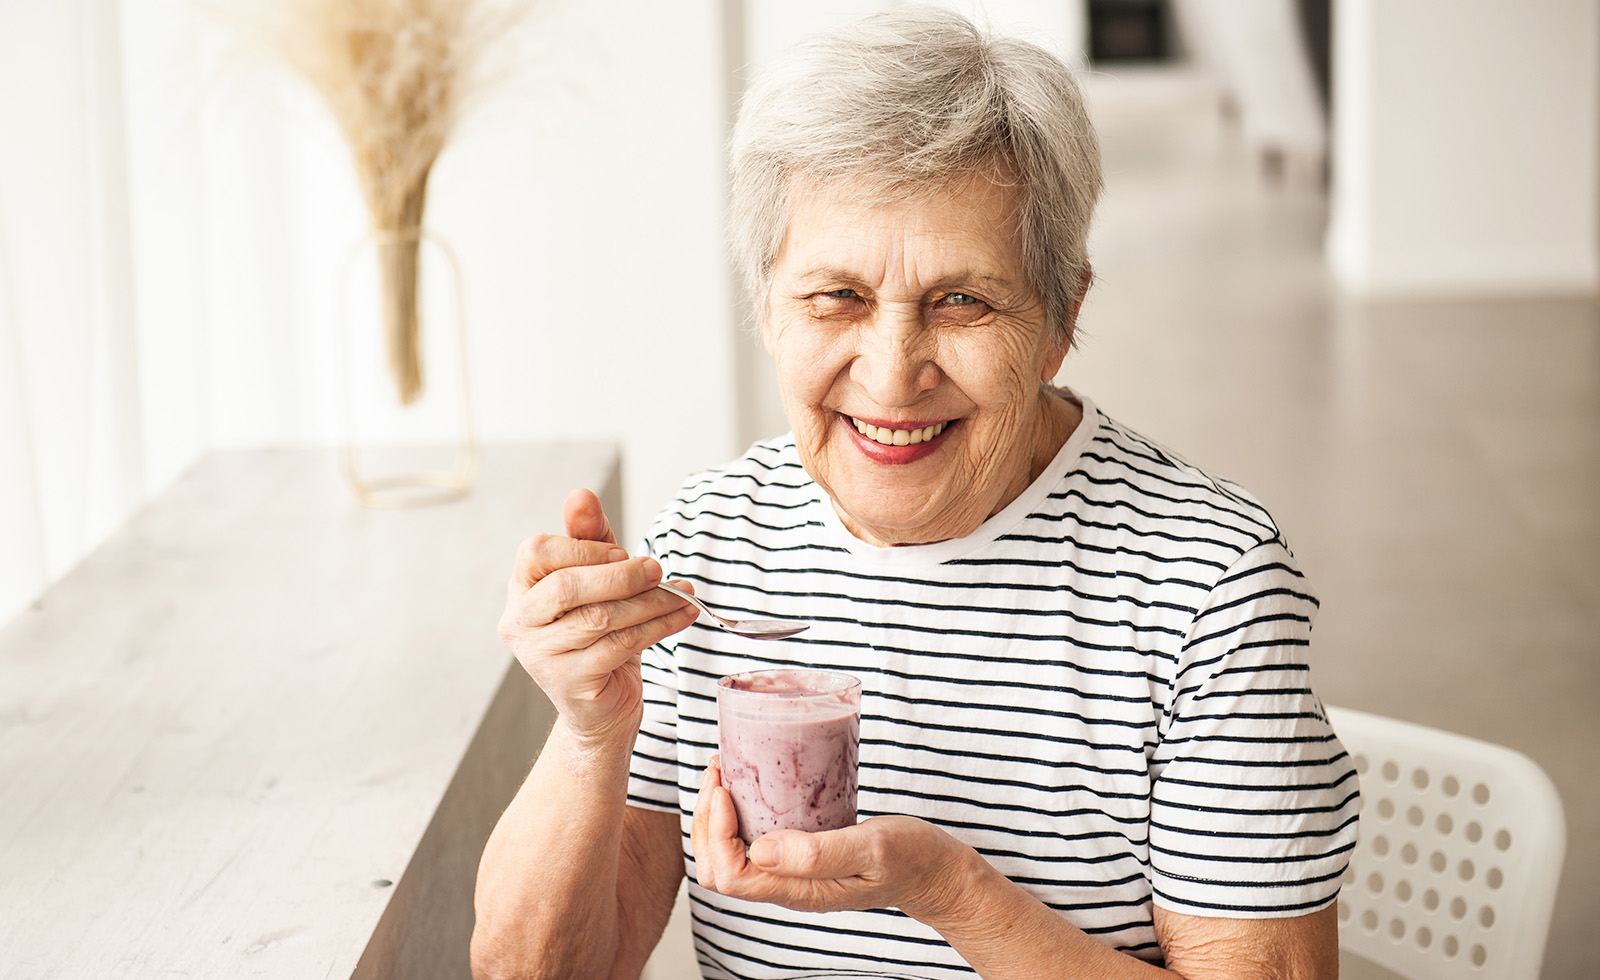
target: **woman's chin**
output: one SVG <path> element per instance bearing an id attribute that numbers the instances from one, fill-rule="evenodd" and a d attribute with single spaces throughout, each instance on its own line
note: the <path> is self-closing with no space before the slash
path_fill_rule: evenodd
<path id="1" fill-rule="evenodd" d="M 947 526 L 952 524 L 942 512 L 929 513 L 924 509 L 915 511 L 895 506 L 884 507 L 883 494 L 862 494 L 867 498 L 855 502 L 848 493 L 834 498 L 836 512 L 852 535 L 868 543 L 880 546 L 926 544 L 961 536 L 973 528 L 954 528 Z"/>

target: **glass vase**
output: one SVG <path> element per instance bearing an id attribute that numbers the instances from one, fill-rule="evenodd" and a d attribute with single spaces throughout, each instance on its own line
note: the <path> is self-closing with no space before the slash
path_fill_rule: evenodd
<path id="1" fill-rule="evenodd" d="M 459 262 L 451 248 L 434 233 L 419 228 L 372 232 L 352 248 L 343 267 L 339 291 L 340 356 L 339 457 L 341 472 L 362 504 L 372 507 L 404 507 L 458 500 L 470 492 L 477 470 Z"/>

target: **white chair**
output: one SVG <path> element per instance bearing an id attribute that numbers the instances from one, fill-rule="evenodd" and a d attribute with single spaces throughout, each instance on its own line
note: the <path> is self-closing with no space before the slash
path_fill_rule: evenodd
<path id="1" fill-rule="evenodd" d="M 1343 708 L 1327 708 L 1333 726 L 1354 760 L 1361 779 L 1363 803 L 1358 844 L 1339 897 L 1340 946 L 1411 980 L 1538 980 L 1565 848 L 1565 823 L 1561 802 L 1548 776 L 1532 760 L 1508 748 L 1426 727 Z"/>

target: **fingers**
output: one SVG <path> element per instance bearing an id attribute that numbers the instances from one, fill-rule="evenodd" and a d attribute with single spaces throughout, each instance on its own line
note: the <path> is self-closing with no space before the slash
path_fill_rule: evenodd
<path id="1" fill-rule="evenodd" d="M 594 566 L 571 566 L 553 571 L 529 589 L 516 603 L 519 624 L 526 628 L 545 626 L 568 617 L 567 625 L 596 636 L 643 622 L 682 606 L 685 601 L 653 587 L 663 578 L 660 565 L 651 558 L 637 558 Z"/>
<path id="2" fill-rule="evenodd" d="M 720 759 L 714 755 L 704 771 L 691 825 L 691 845 L 696 879 L 703 888 L 749 901 L 775 903 L 790 908 L 817 911 L 845 908 L 883 907 L 875 877 L 861 874 L 863 860 L 881 860 L 882 850 L 876 843 L 877 834 L 865 825 L 817 834 L 789 830 L 772 832 L 754 841 L 748 853 L 737 833 L 737 817 L 732 798 L 721 779 Z"/>
<path id="3" fill-rule="evenodd" d="M 511 595 L 518 596 L 551 574 L 565 568 L 621 562 L 628 557 L 623 549 L 604 542 L 588 541 L 554 535 L 539 534 L 526 539 L 519 545 L 509 586 Z"/>
<path id="4" fill-rule="evenodd" d="M 563 663 L 563 669 L 578 675 L 597 676 L 606 674 L 639 655 L 646 648 L 687 627 L 695 618 L 693 606 L 686 609 L 674 609 L 663 615 L 629 627 L 614 630 L 584 645 L 566 646 L 580 642 L 586 637 L 567 632 L 568 639 L 553 654 Z"/>
<path id="5" fill-rule="evenodd" d="M 552 651 L 582 650 L 598 645 L 633 654 L 689 626 L 697 619 L 698 609 L 686 602 L 661 590 L 647 589 L 645 593 L 631 598 L 582 604 L 549 618 L 549 610 L 541 610 L 537 596 L 530 596 L 530 605 L 525 608 L 524 621 L 530 629 L 547 628 L 545 640 Z"/>
<path id="6" fill-rule="evenodd" d="M 559 691 L 589 686 L 640 655 L 643 650 L 692 625 L 699 611 L 690 604 L 657 590 L 650 590 L 653 595 L 642 599 L 583 606 L 551 624 L 540 626 L 525 626 L 514 611 L 501 623 L 501 635 L 518 659 L 551 698 L 560 704 Z"/>
<path id="7" fill-rule="evenodd" d="M 568 536 L 577 539 L 615 544 L 616 540 L 599 500 L 593 492 L 580 488 L 570 492 L 564 501 L 563 512 L 564 523 Z"/>
<path id="8" fill-rule="evenodd" d="M 721 783 L 720 758 L 714 755 L 704 772 L 691 827 L 691 846 L 696 864 L 696 877 L 701 886 L 713 890 L 720 890 L 737 883 L 738 877 L 746 870 L 745 847 L 737 832 L 737 817 L 731 796 Z"/>
<path id="9" fill-rule="evenodd" d="M 719 781 L 707 788 L 705 808 L 707 812 L 701 842 L 696 851 L 697 872 L 703 883 L 709 878 L 712 883 L 704 886 L 727 894 L 755 897 L 747 892 L 749 883 L 742 880 L 751 869 L 746 859 L 746 848 L 737 831 L 737 817 L 732 798 L 727 789 Z M 707 868 L 707 872 L 700 871 L 702 864 Z"/>
<path id="10" fill-rule="evenodd" d="M 718 784 L 712 791 L 711 810 L 708 823 L 709 837 L 714 853 L 725 858 L 733 857 L 739 865 L 743 866 L 746 850 L 743 842 L 738 835 L 737 813 L 731 795 L 727 788 Z"/>
<path id="11" fill-rule="evenodd" d="M 566 535 L 539 534 L 526 539 L 519 546 L 509 589 L 513 597 L 534 585 L 552 572 L 567 567 L 617 562 L 627 558 L 626 551 L 617 546 L 613 532 L 596 496 L 590 491 L 580 488 L 569 493 L 562 508 Z"/>
<path id="12" fill-rule="evenodd" d="M 720 757 L 714 754 L 703 773 L 691 827 L 691 850 L 695 860 L 697 880 L 702 887 L 716 891 L 716 880 L 714 863 L 711 859 L 710 828 L 713 795 L 722 788 L 720 782 Z"/>
<path id="13" fill-rule="evenodd" d="M 871 869 L 870 831 L 859 825 L 838 830 L 809 833 L 788 830 L 769 833 L 752 844 L 748 853 L 751 863 L 767 872 L 788 877 L 833 880 L 859 876 Z"/>
<path id="14" fill-rule="evenodd" d="M 686 601 L 651 620 L 613 632 L 610 636 L 611 640 L 627 649 L 640 651 L 686 628 L 699 618 L 699 609 Z M 666 593 L 656 593 L 668 598 L 675 598 Z"/>

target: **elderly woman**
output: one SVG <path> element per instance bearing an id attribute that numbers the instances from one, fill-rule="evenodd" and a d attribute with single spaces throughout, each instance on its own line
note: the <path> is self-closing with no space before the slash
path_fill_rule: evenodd
<path id="1" fill-rule="evenodd" d="M 1253 498 L 1108 418 L 1083 394 L 1054 387 L 1091 274 L 1084 241 L 1100 183 L 1097 143 L 1069 69 L 1028 43 L 985 37 L 957 15 L 924 11 L 881 16 L 800 48 L 747 96 L 733 141 L 733 234 L 793 431 L 687 483 L 649 532 L 646 556 L 625 554 L 591 494 L 578 490 L 566 502 L 566 535 L 533 537 L 519 552 L 501 634 L 559 714 L 533 772 L 495 829 L 480 866 L 473 959 L 480 977 L 635 978 L 661 933 L 686 870 L 699 958 L 706 977 L 1053 977 L 1322 978 L 1337 974 L 1335 896 L 1354 838 L 1358 798 L 1354 771 L 1307 682 L 1306 643 L 1317 602 L 1272 519 Z M 819 833 L 778 830 L 745 847 L 715 757 L 718 676 L 777 664 L 841 670 L 863 679 L 858 825 Z M 665 568 L 735 615 L 785 616 L 814 624 L 796 639 L 766 644 L 695 624 L 695 609 L 657 588 Z"/>

